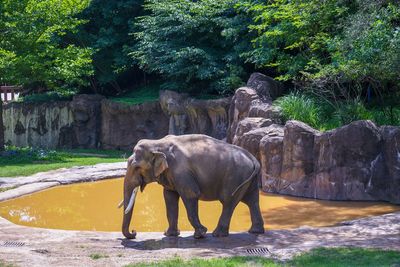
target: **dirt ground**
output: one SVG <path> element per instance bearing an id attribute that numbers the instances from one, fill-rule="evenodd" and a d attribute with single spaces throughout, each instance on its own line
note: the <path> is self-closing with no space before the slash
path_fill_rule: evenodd
<path id="1" fill-rule="evenodd" d="M 357 246 L 362 247 L 400 250 L 400 212 L 390 214 L 349 221 L 337 226 L 317 228 L 303 227 L 292 230 L 283 230 L 269 231 L 265 234 L 256 236 L 246 233 L 233 233 L 227 238 L 214 238 L 210 235 L 201 240 L 195 240 L 190 232 L 185 232 L 178 238 L 168 238 L 159 233 L 138 233 L 136 240 L 127 240 L 119 233 L 53 230 L 18 226 L 0 217 L 0 260 L 19 266 L 122 266 L 130 263 L 156 261 L 178 256 L 182 258 L 205 257 L 215 257 L 259 255 L 283 260 L 288 259 L 295 255 L 317 247 Z M 94 255 L 100 256 L 100 259 L 93 259 Z M 258 252 L 253 250 L 259 248 Z"/>
<path id="2" fill-rule="evenodd" d="M 191 232 L 183 232 L 179 238 L 165 237 L 160 233 L 140 232 L 135 240 L 125 240 L 121 233 L 55 230 L 27 227 L 16 225 L 0 217 L 0 259 L 17 266 L 122 266 L 130 263 L 141 262 L 158 261 L 178 256 L 182 258 L 207 257 L 247 256 L 256 255 L 284 260 L 316 247 L 327 247 L 350 246 L 400 250 L 400 212 L 371 217 L 345 222 L 333 227 L 303 227 L 291 230 L 274 230 L 258 236 L 245 233 L 233 233 L 227 238 L 214 238 L 209 234 L 205 239 L 199 240 L 194 239 Z M 66 169 L 37 174 L 29 177 L 11 178 L 0 178 L 0 188 L 14 188 L 0 193 L 0 201 L 13 198 L 62 184 L 72 183 L 119 177 L 123 176 L 125 169 L 125 162 Z"/>

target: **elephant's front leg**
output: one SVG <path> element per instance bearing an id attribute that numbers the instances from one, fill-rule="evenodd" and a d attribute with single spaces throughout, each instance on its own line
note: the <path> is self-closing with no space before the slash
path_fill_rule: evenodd
<path id="1" fill-rule="evenodd" d="M 198 199 L 196 198 L 186 198 L 182 196 L 182 199 L 184 204 L 187 211 L 188 217 L 191 224 L 194 228 L 195 229 L 194 238 L 198 239 L 201 238 L 205 237 L 205 236 L 207 232 L 207 228 L 203 226 L 200 222 L 198 214 Z"/>
<path id="2" fill-rule="evenodd" d="M 179 199 L 179 195 L 177 192 L 171 191 L 164 189 L 164 198 L 166 206 L 167 217 L 169 225 L 169 227 L 164 233 L 165 236 L 177 236 L 181 233 L 178 229 L 178 220 L 179 204 L 178 206 Z"/>

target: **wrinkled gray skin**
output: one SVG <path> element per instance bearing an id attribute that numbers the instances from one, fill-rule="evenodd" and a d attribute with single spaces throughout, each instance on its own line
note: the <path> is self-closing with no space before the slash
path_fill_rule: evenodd
<path id="1" fill-rule="evenodd" d="M 228 236 L 231 217 L 235 208 L 240 201 L 244 202 L 250 209 L 252 224 L 250 233 L 264 233 L 263 220 L 259 206 L 259 200 L 258 185 L 260 177 L 260 164 L 249 152 L 237 146 L 231 145 L 205 135 L 185 135 L 177 136 L 169 135 L 159 140 L 141 140 L 135 147 L 133 153 L 128 160 L 128 166 L 124 184 L 124 209 L 126 209 L 134 189 L 139 186 L 142 192 L 147 183 L 157 182 L 164 187 L 164 198 L 166 203 L 169 228 L 163 233 L 167 236 L 178 236 L 180 232 L 177 227 L 178 213 L 178 201 L 181 197 L 186 208 L 189 221 L 195 230 L 194 238 L 203 238 L 208 230 L 200 222 L 198 214 L 198 200 L 212 201 L 219 200 L 223 206 L 223 210 L 216 228 L 212 235 L 216 237 Z M 122 232 L 127 239 L 135 239 L 136 231 L 130 232 L 129 227 L 132 215 L 133 207 L 123 218 Z"/>

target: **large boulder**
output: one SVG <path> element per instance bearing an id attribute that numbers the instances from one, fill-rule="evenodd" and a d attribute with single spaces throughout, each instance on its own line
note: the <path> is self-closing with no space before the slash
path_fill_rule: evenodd
<path id="1" fill-rule="evenodd" d="M 260 161 L 261 157 L 260 152 L 260 140 L 266 136 L 274 136 L 278 135 L 281 130 L 281 126 L 273 124 L 271 125 L 267 127 L 257 128 L 253 130 L 247 132 L 235 139 L 235 140 L 234 144 L 241 147 L 245 148 L 247 150 L 253 155 Z"/>
<path id="2" fill-rule="evenodd" d="M 160 92 L 160 104 L 164 113 L 169 117 L 169 134 L 181 135 L 182 134 L 206 134 L 219 139 L 225 138 L 228 124 L 228 118 L 227 113 L 230 103 L 230 98 L 213 99 L 203 100 L 191 98 L 186 94 L 180 94 L 173 91 L 166 90 Z"/>
<path id="3" fill-rule="evenodd" d="M 253 130 L 269 126 L 274 123 L 269 119 L 248 117 L 240 121 L 237 126 L 236 131 L 233 142 L 231 143 L 235 144 L 238 143 L 238 139 L 239 139 L 246 133 Z"/>
<path id="4" fill-rule="evenodd" d="M 312 174 L 314 169 L 314 163 L 313 152 L 315 139 L 320 133 L 316 130 L 301 122 L 295 121 L 288 121 L 285 126 L 283 133 L 273 138 L 273 140 L 268 136 L 264 137 L 260 145 L 260 149 L 264 155 L 262 159 L 264 183 L 266 191 L 285 194 L 308 197 L 312 197 L 314 191 Z M 268 155 L 268 148 L 273 148 L 272 155 Z M 273 160 L 274 166 L 269 166 Z"/>
<path id="5" fill-rule="evenodd" d="M 276 125 L 273 131 L 271 131 L 260 140 L 259 146 L 261 167 L 262 174 L 263 188 L 270 188 L 269 192 L 275 192 L 275 188 L 279 188 L 279 185 L 269 185 L 275 181 L 280 180 L 279 178 L 281 174 L 282 169 L 283 155 L 283 149 L 284 129 L 282 126 Z"/>
<path id="6" fill-rule="evenodd" d="M 387 126 L 379 128 L 370 121 L 358 121 L 327 132 L 321 133 L 300 122 L 288 121 L 282 132 L 277 132 L 274 136 L 266 134 L 259 142 L 259 152 L 262 169 L 263 187 L 265 191 L 296 196 L 333 200 L 383 200 L 395 203 L 400 203 L 400 128 Z M 256 150 L 253 143 L 257 141 L 256 135 L 252 132 L 251 137 L 241 141 L 240 145 L 246 147 L 254 154 Z"/>
<path id="7" fill-rule="evenodd" d="M 131 150 L 140 139 L 158 139 L 163 137 L 168 134 L 168 127 L 169 129 L 168 119 L 163 112 L 159 103 L 160 102 L 151 102 L 135 105 L 130 105 L 109 100 L 103 100 L 101 108 L 102 112 L 102 124 L 101 137 L 100 139 L 102 148 L 109 149 Z"/>
<path id="8" fill-rule="evenodd" d="M 384 174 L 378 173 L 380 160 L 379 159 L 381 150 L 382 140 L 381 134 L 375 124 L 370 121 L 358 121 L 322 134 L 316 138 L 315 143 L 314 155 L 315 159 L 315 193 L 314 197 L 324 199 L 347 200 L 373 200 L 374 198 L 370 193 L 373 179 Z"/>
<path id="9" fill-rule="evenodd" d="M 234 142 L 236 132 L 240 121 L 248 117 L 257 117 L 269 119 L 275 123 L 278 124 L 282 123 L 281 114 L 280 110 L 277 108 L 272 106 L 272 100 L 282 93 L 282 85 L 269 77 L 259 73 L 253 73 L 248 81 L 247 86 L 237 89 L 232 99 L 229 111 L 229 124 L 227 134 L 227 142 L 232 143 Z"/>
<path id="10" fill-rule="evenodd" d="M 381 127 L 381 131 L 383 140 L 383 146 L 382 159 L 385 165 L 386 175 L 382 177 L 374 179 L 372 183 L 377 190 L 374 190 L 381 198 L 400 205 L 400 127 L 389 126 Z"/>
<path id="11" fill-rule="evenodd" d="M 247 87 L 255 89 L 257 93 L 262 99 L 270 102 L 283 94 L 283 88 L 282 84 L 276 81 L 272 78 L 260 73 L 253 73 L 250 77 L 247 82 Z"/>

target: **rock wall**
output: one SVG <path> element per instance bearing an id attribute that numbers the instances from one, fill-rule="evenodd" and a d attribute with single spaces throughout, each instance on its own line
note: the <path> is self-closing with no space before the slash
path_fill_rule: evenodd
<path id="1" fill-rule="evenodd" d="M 3 114 L 3 120 L 5 128 L 5 142 L 12 145 L 24 147 L 29 146 L 48 148 L 53 148 L 58 147 L 60 139 L 61 128 L 70 127 L 73 121 L 73 115 L 69 102 L 53 102 L 51 103 L 36 104 L 14 103 L 4 105 Z"/>
<path id="2" fill-rule="evenodd" d="M 164 90 L 160 92 L 160 103 L 163 111 L 169 118 L 169 128 L 168 133 L 176 135 L 187 134 L 205 134 L 220 139 L 225 139 L 228 125 L 228 111 L 231 99 L 232 98 L 227 98 L 204 100 L 190 98 L 187 94 L 180 94 L 173 91 Z"/>
<path id="3" fill-rule="evenodd" d="M 271 105 L 271 100 L 279 94 L 280 87 L 272 82 L 271 79 L 259 74 L 253 74 L 246 87 L 238 88 L 232 100 L 229 113 L 229 124 L 227 140 L 248 150 L 260 161 L 262 168 L 263 190 L 268 192 L 305 197 L 332 200 L 382 200 L 400 204 L 400 127 L 387 126 L 377 127 L 372 121 L 358 121 L 342 127 L 326 132 L 320 132 L 301 122 L 295 121 L 289 121 L 282 125 L 279 111 Z"/>
<path id="4" fill-rule="evenodd" d="M 164 114 L 159 103 L 160 102 L 152 102 L 135 105 L 130 105 L 107 100 L 103 100 L 101 104 L 101 112 L 102 116 L 101 123 L 101 135 L 100 139 L 101 147 L 105 149 L 109 149 L 132 150 L 133 146 L 141 139 L 145 138 L 150 139 L 158 139 L 163 137 L 168 134 L 168 119 Z"/>

